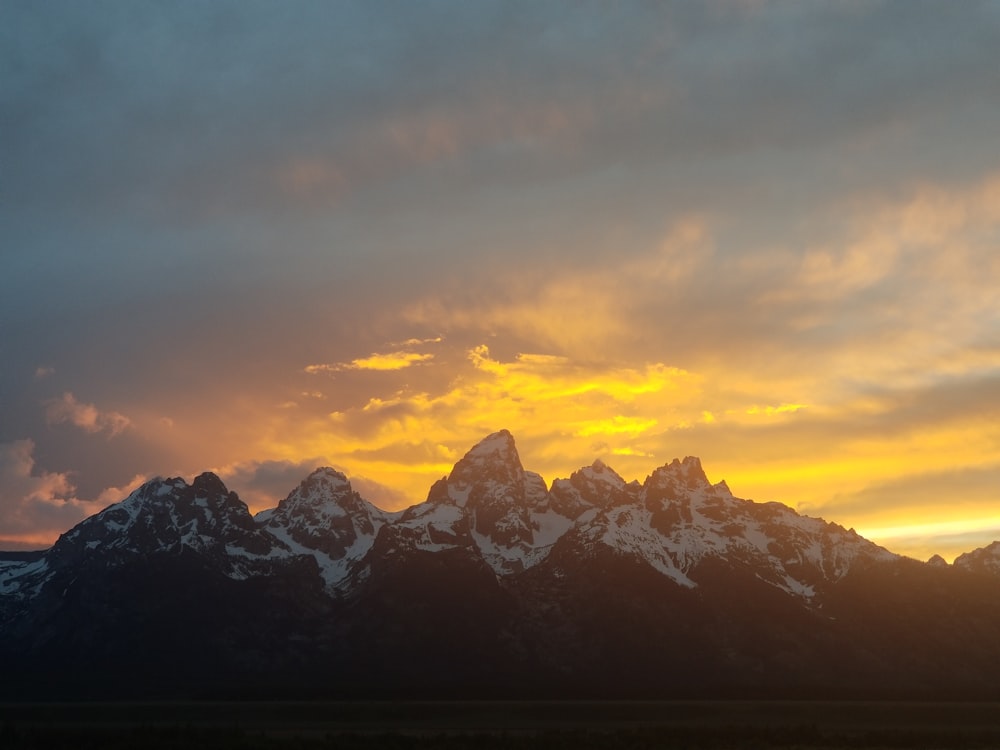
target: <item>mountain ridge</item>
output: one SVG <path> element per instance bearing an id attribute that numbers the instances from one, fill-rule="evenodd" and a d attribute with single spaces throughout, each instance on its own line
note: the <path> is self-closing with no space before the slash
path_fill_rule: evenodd
<path id="1" fill-rule="evenodd" d="M 114 692 L 125 677 L 155 667 L 163 676 L 162 695 L 176 696 L 193 653 L 215 671 L 200 688 L 228 695 L 235 685 L 280 685 L 324 694 L 358 685 L 376 697 L 396 690 L 466 695 L 516 694 L 528 681 L 557 696 L 600 687 L 610 695 L 761 690 L 883 690 L 893 694 L 992 690 L 991 670 L 1000 666 L 1000 543 L 968 554 L 951 566 L 903 558 L 834 523 L 801 515 L 786 505 L 739 499 L 724 482 L 710 483 L 699 458 L 673 459 L 643 480 L 627 482 L 600 459 L 547 486 L 541 476 L 523 468 L 512 434 L 502 429 L 478 442 L 429 491 L 425 500 L 399 512 L 382 511 L 359 495 L 344 474 L 326 466 L 312 472 L 275 507 L 255 515 L 215 474 L 153 480 L 75 527 L 41 556 L 0 557 L 0 654 L 25 681 L 46 674 L 75 696 L 85 689 L 65 681 L 98 674 L 101 690 Z M 694 671 L 681 687 L 663 684 L 662 674 L 681 668 Z"/>
<path id="2" fill-rule="evenodd" d="M 447 476 L 433 483 L 425 500 L 395 511 L 384 510 L 355 491 L 348 477 L 342 472 L 329 466 L 317 467 L 294 489 L 274 507 L 259 511 L 253 516 L 259 525 L 263 521 L 271 528 L 279 528 L 274 516 L 289 516 L 280 509 L 288 505 L 303 486 L 319 476 L 344 486 L 348 494 L 355 497 L 355 508 L 358 502 L 369 510 L 363 514 L 377 520 L 377 525 L 407 514 L 428 502 L 440 501 L 441 488 L 458 485 L 463 488 L 451 498 L 460 506 L 467 500 L 461 493 L 469 482 L 462 478 L 463 472 L 492 455 L 504 456 L 511 452 L 518 471 L 531 481 L 535 492 L 551 494 L 555 502 L 573 502 L 566 497 L 573 494 L 572 486 L 600 477 L 597 483 L 605 485 L 600 491 L 592 487 L 588 493 L 600 492 L 621 493 L 628 487 L 636 488 L 646 484 L 634 479 L 628 482 L 599 457 L 591 464 L 575 471 L 567 478 L 556 478 L 549 487 L 539 473 L 523 470 L 512 435 L 507 429 L 502 429 L 487 436 L 472 447 Z M 675 458 L 652 471 L 645 482 L 664 472 L 691 472 L 696 483 L 710 484 L 700 457 L 686 456 L 682 459 Z M 83 523 L 124 503 L 151 485 L 186 483 L 180 476 L 164 479 L 157 477 L 144 483 L 128 496 L 86 519 Z M 968 567 L 974 558 L 1000 557 L 1000 540 L 984 547 L 958 555 Z M 213 471 L 205 471 L 193 478 L 191 486 L 215 483 L 227 493 L 239 497 L 226 487 L 222 479 Z M 0 555 L 9 560 L 19 556 L 32 557 L 46 554 L 51 548 L 29 551 L 0 551 Z M 721 480 L 713 486 L 732 496 L 726 480 Z M 785 505 L 779 502 L 747 500 L 751 503 Z M 804 518 L 817 518 L 800 514 L 789 506 L 784 506 Z M 933 555 L 935 561 L 943 561 L 939 555 Z M 996 550 L 987 556 L 985 550 Z M 75 530 L 75 526 L 59 538 Z"/>

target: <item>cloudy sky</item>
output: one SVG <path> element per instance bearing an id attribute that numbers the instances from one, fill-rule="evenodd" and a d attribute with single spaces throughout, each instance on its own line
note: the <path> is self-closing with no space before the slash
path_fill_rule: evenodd
<path id="1" fill-rule="evenodd" d="M 415 503 L 481 437 L 503 427 L 514 432 L 524 465 L 552 481 L 600 457 L 631 481 L 676 457 L 699 455 L 712 482 L 724 478 L 738 497 L 777 501 L 842 524 L 907 555 L 951 557 L 1000 537 L 1000 2 L 520 2 L 7 2 L 0 13 L 0 548 L 39 547 L 149 478 L 215 471 L 256 510 L 272 506 L 318 464 L 338 467 L 370 501 L 390 510 Z"/>

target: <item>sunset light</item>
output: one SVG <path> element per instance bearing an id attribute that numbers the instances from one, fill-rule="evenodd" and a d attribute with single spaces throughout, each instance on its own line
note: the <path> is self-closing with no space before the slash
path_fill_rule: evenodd
<path id="1" fill-rule="evenodd" d="M 420 7 L 305 3 L 288 10 L 214 3 L 158 7 L 151 22 L 122 4 L 9 4 L 0 9 L 5 111 L 3 260 L 0 275 L 0 549 L 38 549 L 151 478 L 215 472 L 256 512 L 273 507 L 317 466 L 343 470 L 363 496 L 386 511 L 414 505 L 481 438 L 503 428 L 515 435 L 524 466 L 551 483 L 600 458 L 627 481 L 641 480 L 676 457 L 699 456 L 708 476 L 742 498 L 777 502 L 856 531 L 897 553 L 951 559 L 1000 538 L 1000 169 L 997 7 L 911 11 L 906 3 L 833 3 L 812 7 L 719 1 L 701 3 Z"/>

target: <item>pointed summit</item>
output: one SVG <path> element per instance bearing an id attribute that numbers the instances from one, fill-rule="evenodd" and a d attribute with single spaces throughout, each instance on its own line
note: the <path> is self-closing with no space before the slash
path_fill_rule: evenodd
<path id="1" fill-rule="evenodd" d="M 512 452 L 516 454 L 515 442 L 511 433 L 506 429 L 501 429 L 483 439 L 468 452 L 468 455 L 489 455 L 498 454 L 506 456 Z"/>
<path id="2" fill-rule="evenodd" d="M 541 559 L 549 547 L 572 523 L 571 519 L 550 507 L 548 490 L 542 476 L 523 469 L 511 432 L 501 429 L 481 440 L 456 464 L 449 476 L 440 480 L 431 488 L 427 502 L 404 512 L 397 527 L 415 546 L 427 548 L 444 545 L 475 550 L 499 575 L 519 571 Z"/>
<path id="3" fill-rule="evenodd" d="M 324 504 L 332 500 L 336 501 L 339 506 L 343 506 L 343 501 L 349 501 L 353 492 L 350 482 L 344 474 L 330 467 L 320 467 L 311 473 L 283 500 L 279 504 L 275 511 L 282 510 L 287 513 L 291 513 L 297 510 Z M 261 520 L 262 513 L 257 520 Z"/>
<path id="4" fill-rule="evenodd" d="M 489 435 L 476 444 L 465 454 L 463 461 L 516 463 L 520 467 L 520 460 L 513 435 L 505 428 Z"/>
<path id="5" fill-rule="evenodd" d="M 459 488 L 487 479 L 493 482 L 511 486 L 524 484 L 524 470 L 517 451 L 513 437 L 508 430 L 503 429 L 488 436 L 472 447 L 455 466 L 448 478 L 448 483 Z"/>
<path id="6" fill-rule="evenodd" d="M 346 476 L 335 469 L 324 467 L 315 470 L 274 509 L 256 515 L 256 523 L 298 554 L 311 554 L 316 560 L 327 586 L 334 586 L 344 578 L 351 564 L 362 557 L 370 548 L 377 533 L 391 515 L 373 506 L 354 491 Z"/>
<path id="7" fill-rule="evenodd" d="M 700 459 L 689 455 L 681 461 L 676 458 L 671 462 L 655 470 L 646 482 L 646 486 L 658 487 L 675 491 L 683 488 L 688 490 L 709 489 L 711 486 L 702 466 Z"/>

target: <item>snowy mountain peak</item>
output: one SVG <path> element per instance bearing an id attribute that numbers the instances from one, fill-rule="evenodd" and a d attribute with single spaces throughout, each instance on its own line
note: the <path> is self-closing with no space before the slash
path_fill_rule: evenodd
<path id="1" fill-rule="evenodd" d="M 464 507 L 474 487 L 479 490 L 472 495 L 495 497 L 499 495 L 524 495 L 525 474 L 511 433 L 505 429 L 488 436 L 477 444 L 456 464 L 447 479 L 448 495 L 457 505 Z"/>
<path id="2" fill-rule="evenodd" d="M 298 503 L 314 501 L 322 503 L 333 497 L 348 496 L 352 493 L 353 489 L 346 475 L 330 467 L 322 467 L 316 469 L 305 478 L 295 490 L 286 497 L 279 505 L 290 503 Z"/>
<path id="3" fill-rule="evenodd" d="M 78 525 L 63 537 L 74 539 L 100 527 L 116 532 L 119 542 L 137 528 L 175 529 L 185 528 L 189 534 L 217 528 L 234 527 L 251 530 L 253 526 L 247 507 L 214 473 L 206 472 L 195 478 L 190 486 L 183 478 L 154 479 L 142 485 L 121 502 L 112 505 Z"/>
<path id="4" fill-rule="evenodd" d="M 152 555 L 193 553 L 203 558 L 213 559 L 226 574 L 236 578 L 248 577 L 259 561 L 259 556 L 269 554 L 273 541 L 258 532 L 247 507 L 215 474 L 207 472 L 199 475 L 190 486 L 182 478 L 154 479 L 141 486 L 122 501 L 85 520 L 59 538 L 47 557 L 51 567 L 76 566 L 102 560 L 114 567 L 134 558 L 144 559 Z"/>
<path id="5" fill-rule="evenodd" d="M 513 454 L 516 458 L 516 450 L 514 438 L 510 432 L 506 429 L 502 429 L 487 436 L 469 450 L 466 455 L 468 457 L 475 457 L 484 456 L 491 457 L 497 455 L 507 457 Z"/>
<path id="6" fill-rule="evenodd" d="M 334 587 L 345 578 L 351 566 L 369 550 L 378 531 L 392 516 L 372 505 L 360 496 L 343 473 L 328 467 L 322 467 L 314 471 L 275 508 L 258 514 L 255 519 L 258 526 L 273 536 L 295 554 L 310 555 L 315 558 L 326 586 Z"/>
<path id="7" fill-rule="evenodd" d="M 1000 541 L 995 541 L 989 545 L 958 556 L 954 561 L 954 567 L 975 572 L 993 574 L 1000 574 Z"/>
<path id="8" fill-rule="evenodd" d="M 624 479 L 598 458 L 591 464 L 572 473 L 569 479 L 556 479 L 552 485 L 553 507 L 559 508 L 564 514 L 576 517 L 590 508 L 614 505 L 634 498 L 636 487 L 629 488 Z"/>
<path id="9" fill-rule="evenodd" d="M 571 518 L 550 501 L 552 497 L 541 475 L 523 469 L 511 433 L 502 429 L 480 441 L 456 464 L 449 476 L 435 483 L 428 495 L 427 502 L 409 509 L 403 513 L 394 529 L 396 541 L 410 548 L 434 551 L 446 548 L 465 548 L 483 559 L 498 574 L 517 572 L 535 564 L 547 554 L 548 549 L 572 524 Z"/>
<path id="10" fill-rule="evenodd" d="M 344 473 L 328 467 L 316 469 L 274 508 L 251 517 L 245 505 L 214 473 L 199 474 L 190 486 L 181 478 L 155 479 L 64 535 L 46 558 L 45 564 L 66 569 L 94 559 L 112 565 L 161 553 L 172 555 L 196 553 L 232 578 L 267 574 L 269 566 L 314 560 L 327 589 L 347 591 L 379 565 L 385 554 L 436 553 L 451 550 L 486 563 L 498 577 L 516 574 L 543 563 L 558 544 L 562 560 L 599 548 L 641 560 L 684 587 L 696 587 L 705 565 L 720 564 L 752 571 L 757 579 L 806 599 L 851 570 L 857 560 L 884 560 L 894 556 L 836 526 L 802 516 L 777 503 L 756 503 L 734 497 L 724 481 L 711 485 L 697 456 L 676 459 L 654 471 L 643 484 L 626 481 L 600 459 L 547 487 L 543 477 L 522 467 L 511 433 L 502 429 L 479 442 L 431 489 L 426 501 L 397 514 L 382 511 L 357 494 Z M 1000 543 L 960 559 L 957 567 L 1000 565 Z"/>
<path id="11" fill-rule="evenodd" d="M 308 515 L 317 512 L 324 516 L 334 515 L 341 516 L 348 515 L 361 498 L 354 496 L 353 489 L 345 475 L 329 467 L 314 470 L 285 498 L 279 502 L 277 507 L 257 514 L 256 521 L 258 525 L 269 525 L 274 518 Z"/>
<path id="12" fill-rule="evenodd" d="M 710 489 L 711 486 L 703 469 L 700 459 L 696 457 L 688 456 L 681 461 L 676 458 L 670 463 L 655 470 L 647 480 L 647 485 L 661 487 L 682 487 L 690 490 L 699 489 Z"/>
<path id="13" fill-rule="evenodd" d="M 345 474 L 331 467 L 319 467 L 309 474 L 305 481 L 307 482 L 311 480 L 320 482 L 323 481 L 333 484 L 339 483 L 342 484 L 349 484 L 349 480 Z"/>
<path id="14" fill-rule="evenodd" d="M 616 490 L 620 490 L 624 488 L 626 484 L 622 477 L 600 459 L 596 459 L 591 466 L 579 470 L 574 474 L 578 474 L 583 478 L 598 485 L 603 485 Z"/>
<path id="15" fill-rule="evenodd" d="M 517 453 L 517 447 L 514 443 L 514 437 L 508 430 L 501 430 L 485 437 L 469 449 L 463 460 L 478 463 L 515 463 L 520 467 L 521 459 Z"/>

